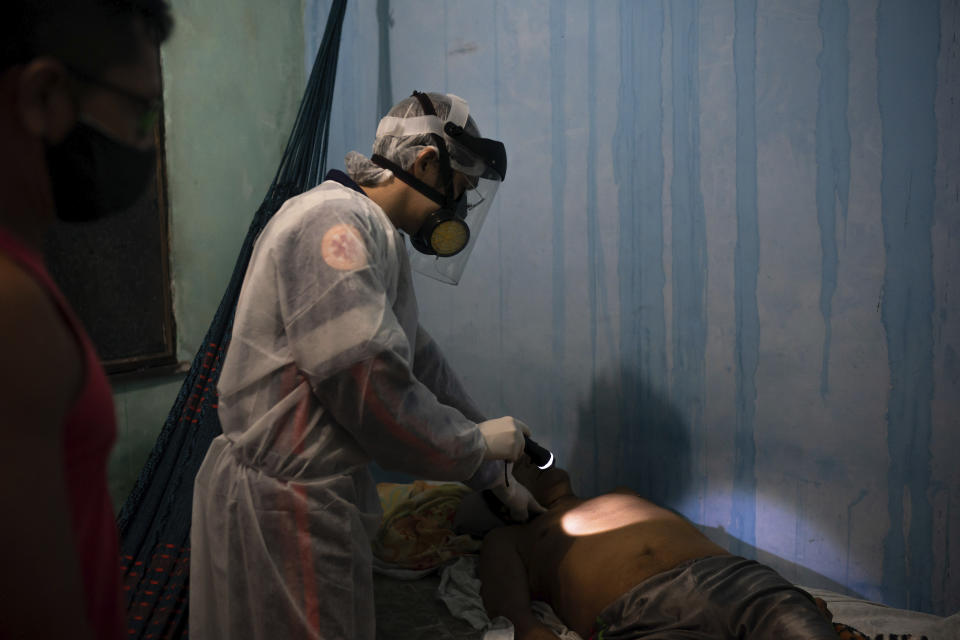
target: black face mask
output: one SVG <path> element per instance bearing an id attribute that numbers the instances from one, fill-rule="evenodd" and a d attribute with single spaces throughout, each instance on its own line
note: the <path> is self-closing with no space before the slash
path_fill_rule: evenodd
<path id="1" fill-rule="evenodd" d="M 46 154 L 57 217 L 68 222 L 91 221 L 125 209 L 132 205 L 143 192 L 155 170 L 155 149 L 142 150 L 114 140 L 86 123 L 79 122 L 63 140 L 47 147 Z"/>

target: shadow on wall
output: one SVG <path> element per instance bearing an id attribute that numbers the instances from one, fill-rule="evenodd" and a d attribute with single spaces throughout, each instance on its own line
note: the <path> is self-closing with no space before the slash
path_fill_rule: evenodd
<path id="1" fill-rule="evenodd" d="M 570 472 L 575 491 L 584 498 L 610 491 L 618 486 L 628 486 L 643 497 L 680 513 L 683 505 L 697 502 L 697 485 L 692 464 L 694 450 L 690 430 L 679 409 L 671 405 L 667 397 L 632 369 L 619 376 L 609 374 L 598 376 L 589 397 L 579 405 L 577 433 L 567 460 L 560 464 Z M 859 598 L 863 595 L 817 572 L 743 542 L 719 527 L 696 525 L 709 538 L 727 550 L 771 566 L 792 583 L 807 587 L 820 588 Z"/>
<path id="2" fill-rule="evenodd" d="M 623 368 L 618 374 L 602 374 L 596 378 L 589 398 L 578 408 L 578 429 L 569 458 L 568 466 L 579 494 L 586 496 L 605 492 L 621 485 L 628 486 L 655 503 L 678 510 L 693 487 L 689 430 L 680 413 L 668 401 L 664 395 L 635 370 Z"/>

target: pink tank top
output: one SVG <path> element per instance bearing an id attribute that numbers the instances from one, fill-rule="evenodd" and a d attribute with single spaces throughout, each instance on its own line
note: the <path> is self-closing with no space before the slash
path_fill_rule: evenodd
<path id="1" fill-rule="evenodd" d="M 90 624 L 97 638 L 123 638 L 118 537 L 107 481 L 107 467 L 108 457 L 116 438 L 116 421 L 111 389 L 91 341 L 46 269 L 41 255 L 4 230 L 0 228 L 0 251 L 20 265 L 48 294 L 55 303 L 65 323 L 72 332 L 83 351 L 84 382 L 81 392 L 67 414 L 64 423 L 65 473 L 77 556 L 81 568 L 86 610 Z"/>

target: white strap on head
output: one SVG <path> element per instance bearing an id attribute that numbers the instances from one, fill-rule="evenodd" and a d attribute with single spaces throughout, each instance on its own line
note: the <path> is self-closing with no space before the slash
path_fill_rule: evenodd
<path id="1" fill-rule="evenodd" d="M 467 102 L 461 98 L 453 94 L 446 94 L 451 101 L 450 112 L 448 116 L 447 121 L 452 123 L 462 128 L 466 127 L 469 114 L 469 108 Z"/>
<path id="2" fill-rule="evenodd" d="M 435 134 L 443 136 L 443 123 L 438 116 L 430 115 L 421 115 L 412 117 L 404 118 L 393 116 L 386 116 L 380 120 L 376 133 L 376 137 L 387 136 L 401 137 L 430 134 Z M 446 94 L 451 102 L 450 111 L 446 120 L 464 129 L 469 115 L 469 108 L 467 102 L 454 94 Z"/>
<path id="3" fill-rule="evenodd" d="M 422 115 L 408 118 L 404 118 L 393 116 L 387 116 L 381 119 L 377 127 L 376 137 L 387 136 L 403 137 L 428 134 L 432 133 L 442 135 L 442 123 L 437 116 L 429 115 Z"/>

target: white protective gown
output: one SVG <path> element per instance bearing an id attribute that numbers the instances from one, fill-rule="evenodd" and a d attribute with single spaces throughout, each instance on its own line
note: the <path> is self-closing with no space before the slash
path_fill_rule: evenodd
<path id="1" fill-rule="evenodd" d="M 477 489 L 502 472 L 502 465 L 483 463 L 484 441 L 475 423 L 484 419 L 463 390 L 434 343 L 420 325 L 404 241 L 381 209 L 363 194 L 330 179 L 308 192 L 287 202 L 265 228 L 255 246 L 240 295 L 232 335 L 218 386 L 222 435 L 214 440 L 196 477 L 192 517 L 189 631 L 192 640 L 246 639 L 269 640 L 373 640 L 375 627 L 370 544 L 382 513 L 368 463 L 373 459 L 385 468 L 437 480 L 467 480 Z"/>

